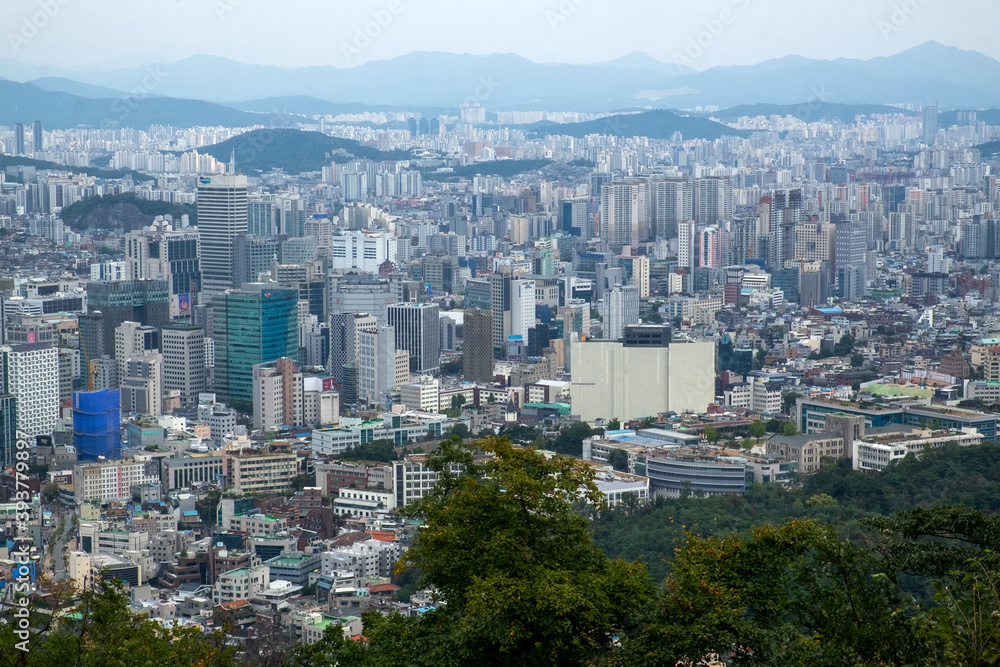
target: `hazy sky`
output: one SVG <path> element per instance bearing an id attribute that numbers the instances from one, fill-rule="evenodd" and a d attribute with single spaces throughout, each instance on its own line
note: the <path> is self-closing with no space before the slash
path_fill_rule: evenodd
<path id="1" fill-rule="evenodd" d="M 172 62 L 194 54 L 213 54 L 244 62 L 289 67 L 315 65 L 347 66 L 421 50 L 477 53 L 514 52 L 536 62 L 599 62 L 640 50 L 668 62 L 695 54 L 687 63 L 699 70 L 718 65 L 747 64 L 792 54 L 818 58 L 887 56 L 929 40 L 965 49 L 974 49 L 1000 60 L 996 29 L 1000 22 L 1000 0 L 653 0 L 354 0 L 0 0 L 0 58 L 14 58 L 22 62 L 77 67 L 113 61 L 122 66 L 134 60 Z"/>

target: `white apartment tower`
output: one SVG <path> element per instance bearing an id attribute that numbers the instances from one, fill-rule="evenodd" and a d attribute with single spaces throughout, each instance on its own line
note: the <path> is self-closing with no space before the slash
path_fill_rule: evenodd
<path id="1" fill-rule="evenodd" d="M 30 437 L 41 435 L 49 435 L 55 430 L 59 417 L 59 349 L 43 342 L 0 347 L 0 359 L 3 365 L 0 370 L 1 392 L 16 396 L 16 409 L 17 429 L 24 432 Z"/>

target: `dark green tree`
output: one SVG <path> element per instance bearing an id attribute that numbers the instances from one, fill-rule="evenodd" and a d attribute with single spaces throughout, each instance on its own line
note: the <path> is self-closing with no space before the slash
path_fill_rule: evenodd
<path id="1" fill-rule="evenodd" d="M 756 440 L 759 445 L 760 440 L 767 432 L 766 423 L 758 419 L 751 423 L 749 427 L 749 434 L 756 439 Z"/>
<path id="2" fill-rule="evenodd" d="M 613 448 L 609 453 L 607 461 L 616 470 L 626 472 L 628 471 L 628 455 L 625 450 L 618 448 Z"/>

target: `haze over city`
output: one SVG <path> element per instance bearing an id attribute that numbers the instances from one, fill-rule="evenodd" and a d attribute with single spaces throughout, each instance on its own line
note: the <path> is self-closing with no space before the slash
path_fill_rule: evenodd
<path id="1" fill-rule="evenodd" d="M 245 0 L 13 0 L 0 4 L 0 665 L 276 667 L 734 665 L 811 667 L 988 665 L 1000 657 L 1000 214 L 1000 2 L 720 0 L 688 2 L 377 0 L 357 3 Z"/>

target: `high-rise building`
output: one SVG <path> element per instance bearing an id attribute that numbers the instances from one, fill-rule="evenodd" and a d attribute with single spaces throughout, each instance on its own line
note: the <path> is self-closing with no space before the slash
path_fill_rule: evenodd
<path id="1" fill-rule="evenodd" d="M 338 383 L 343 383 L 342 369 L 347 364 L 358 365 L 358 354 L 359 336 L 362 331 L 376 331 L 379 323 L 377 318 L 367 313 L 360 312 L 336 313 L 331 316 L 330 367 L 333 376 Z"/>
<path id="2" fill-rule="evenodd" d="M 247 235 L 258 238 L 267 238 L 275 235 L 276 223 L 275 225 L 276 209 L 272 195 L 266 194 L 249 197 L 247 204 Z"/>
<path id="3" fill-rule="evenodd" d="M 87 284 L 87 295 L 88 315 L 81 319 L 81 329 L 87 348 L 88 359 L 93 360 L 102 355 L 115 356 L 115 330 L 126 320 L 162 329 L 170 320 L 170 296 L 167 280 L 134 280 L 103 282 L 91 282 Z M 97 334 L 86 331 L 92 326 L 100 329 L 102 350 L 91 349 L 91 342 Z M 89 316 L 93 315 L 100 310 L 101 320 Z"/>
<path id="4" fill-rule="evenodd" d="M 639 289 L 639 294 L 641 298 L 648 298 L 650 293 L 650 259 L 646 256 L 627 256 L 618 257 L 620 266 L 624 269 L 630 284 L 633 285 Z"/>
<path id="5" fill-rule="evenodd" d="M 923 143 L 929 146 L 933 146 L 935 144 L 938 126 L 938 106 L 936 101 L 934 103 L 923 108 L 922 119 L 923 123 L 922 132 Z"/>
<path id="6" fill-rule="evenodd" d="M 17 123 L 15 126 L 15 155 L 25 155 L 25 129 L 23 123 Z"/>
<path id="7" fill-rule="evenodd" d="M 511 333 L 512 317 L 511 311 L 513 298 L 512 274 L 501 271 L 496 273 L 490 274 L 489 279 L 491 298 L 491 310 L 493 317 L 492 345 L 495 358 L 505 358 L 508 337 Z"/>
<path id="8" fill-rule="evenodd" d="M 124 370 L 120 380 L 120 393 L 121 409 L 123 413 L 154 416 L 162 414 L 162 402 L 163 390 L 162 381 L 163 361 L 162 356 L 159 352 L 129 357 L 122 366 Z"/>
<path id="9" fill-rule="evenodd" d="M 305 235 L 305 201 L 297 194 L 282 194 L 276 199 L 277 219 L 277 234 L 292 237 L 301 237 Z"/>
<path id="10" fill-rule="evenodd" d="M 838 292 L 842 299 L 854 300 L 867 295 L 867 273 L 866 258 L 867 248 L 865 224 L 859 221 L 840 221 L 835 226 L 835 239 L 834 262 L 838 283 Z"/>
<path id="11" fill-rule="evenodd" d="M 207 387 L 206 379 L 207 375 L 204 359 L 205 351 L 205 336 L 201 326 L 174 323 L 163 327 L 161 331 L 161 346 L 163 358 L 163 389 L 168 395 L 175 391 L 179 393 L 181 406 L 189 406 L 197 404 L 199 394 L 206 391 Z"/>
<path id="12" fill-rule="evenodd" d="M 697 235 L 695 222 L 691 220 L 685 220 L 678 223 L 678 267 L 691 269 L 697 266 Z"/>
<path id="13" fill-rule="evenodd" d="M 440 367 L 439 305 L 435 304 L 397 303 L 388 306 L 388 323 L 394 328 L 396 339 L 396 349 L 409 351 L 411 373 L 436 373 Z"/>
<path id="14" fill-rule="evenodd" d="M 146 326 L 135 322 L 125 321 L 115 329 L 115 357 L 118 367 L 118 376 L 121 380 L 127 376 L 125 365 L 129 359 L 146 356 L 148 354 L 159 352 L 160 344 L 160 330 L 155 327 Z"/>
<path id="15" fill-rule="evenodd" d="M 655 238 L 674 238 L 677 234 L 678 224 L 683 221 L 693 219 L 693 197 L 691 181 L 687 179 L 658 179 L 651 182 L 652 230 Z"/>
<path id="16" fill-rule="evenodd" d="M 593 232 L 589 214 L 589 198 L 584 198 L 562 200 L 560 211 L 561 218 L 560 224 L 563 231 L 576 236 L 581 236 L 585 238 L 590 238 Z"/>
<path id="17" fill-rule="evenodd" d="M 238 288 L 248 282 L 258 282 L 261 273 L 270 272 L 271 264 L 279 258 L 279 241 L 272 237 L 254 237 L 249 235 L 237 235 L 233 241 L 233 257 L 234 286 Z"/>
<path id="18" fill-rule="evenodd" d="M 706 268 L 722 268 L 725 264 L 724 247 L 725 245 L 723 241 L 724 232 L 717 226 L 712 225 L 703 229 L 699 232 L 698 253 L 698 266 Z"/>
<path id="19" fill-rule="evenodd" d="M 601 239 L 612 245 L 636 245 L 648 240 L 650 217 L 648 193 L 648 181 L 639 179 L 612 182 L 601 186 Z"/>
<path id="20" fill-rule="evenodd" d="M 283 357 L 296 358 L 298 351 L 298 290 L 279 288 L 266 283 L 248 283 L 239 290 L 230 290 L 213 298 L 214 322 L 214 340 L 216 359 L 214 376 L 216 392 L 228 402 L 243 402 L 248 408 L 253 401 L 252 382 L 253 365 L 274 361 Z"/>
<path id="21" fill-rule="evenodd" d="M 43 133 L 42 124 L 40 120 L 35 120 L 32 127 L 33 135 L 33 152 L 40 152 L 44 150 Z"/>
<path id="22" fill-rule="evenodd" d="M 715 224 L 730 221 L 733 216 L 733 182 L 731 178 L 723 177 L 705 177 L 696 179 L 693 186 L 693 201 L 694 221 L 705 224 Z"/>
<path id="23" fill-rule="evenodd" d="M 618 340 L 624 337 L 625 326 L 639 323 L 640 298 L 639 289 L 629 284 L 625 286 L 617 285 L 610 290 L 605 291 L 601 306 L 601 312 L 603 323 L 604 340 Z"/>
<path id="24" fill-rule="evenodd" d="M 17 400 L 14 395 L 7 393 L 0 393 L 0 465 L 6 467 L 16 464 L 17 442 Z"/>
<path id="25" fill-rule="evenodd" d="M 273 362 L 258 364 L 253 367 L 253 421 L 255 430 L 276 431 L 285 426 L 301 426 L 303 422 L 303 378 L 292 359 L 281 358 Z"/>
<path id="26" fill-rule="evenodd" d="M 494 346 L 493 335 L 494 315 L 488 310 L 466 310 L 463 319 L 463 376 L 466 381 L 484 383 L 492 381 L 494 374 Z"/>
<path id="27" fill-rule="evenodd" d="M 247 180 L 245 175 L 213 175 L 199 177 L 197 190 L 198 224 L 201 246 L 202 290 L 215 295 L 233 286 L 233 240 L 238 234 L 247 234 Z"/>
<path id="28" fill-rule="evenodd" d="M 517 279 L 512 281 L 511 320 L 511 336 L 518 337 L 526 344 L 528 338 L 528 331 L 535 323 L 536 286 L 534 280 L 525 280 Z"/>
<path id="29" fill-rule="evenodd" d="M 395 329 L 391 326 L 384 325 L 373 331 L 363 331 L 359 332 L 358 373 L 358 401 L 371 405 L 385 404 L 387 395 L 396 387 L 409 382 L 409 353 L 405 350 L 397 350 Z"/>
<path id="30" fill-rule="evenodd" d="M 0 387 L 0 394 L 10 394 L 16 398 L 17 429 L 32 437 L 40 435 L 51 435 L 58 423 L 60 403 L 59 398 L 59 370 L 58 349 L 43 343 L 9 345 L 0 349 L 0 359 L 3 365 L 0 374 L 4 386 Z"/>
<path id="31" fill-rule="evenodd" d="M 129 232 L 126 238 L 126 257 L 129 279 L 159 279 L 167 281 L 170 298 L 170 317 L 188 317 L 201 289 L 201 278 L 199 244 L 199 232 L 190 229 L 174 230 L 167 222 Z"/>
<path id="32" fill-rule="evenodd" d="M 73 441 L 80 461 L 95 461 L 102 457 L 106 459 L 119 459 L 121 443 L 120 395 L 119 389 L 104 389 L 96 391 L 75 392 L 73 396 Z M 79 486 L 75 492 L 80 493 Z"/>

